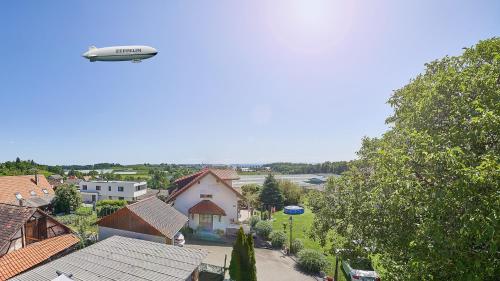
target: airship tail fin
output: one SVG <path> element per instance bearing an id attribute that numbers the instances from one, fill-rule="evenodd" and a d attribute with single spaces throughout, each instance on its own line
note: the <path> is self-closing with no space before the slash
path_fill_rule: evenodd
<path id="1" fill-rule="evenodd" d="M 97 49 L 95 45 L 94 47 L 93 45 L 89 47 L 89 51 L 92 50 Z"/>

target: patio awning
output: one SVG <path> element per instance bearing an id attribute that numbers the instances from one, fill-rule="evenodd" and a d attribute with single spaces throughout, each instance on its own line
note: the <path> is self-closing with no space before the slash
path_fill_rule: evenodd
<path id="1" fill-rule="evenodd" d="M 198 203 L 197 204 L 190 208 L 188 212 L 194 214 L 208 214 L 226 216 L 226 214 L 224 210 L 220 207 L 211 201 L 209 200 L 203 200 Z"/>

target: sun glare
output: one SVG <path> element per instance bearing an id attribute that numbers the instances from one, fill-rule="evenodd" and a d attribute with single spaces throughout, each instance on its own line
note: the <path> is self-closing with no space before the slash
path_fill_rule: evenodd
<path id="1" fill-rule="evenodd" d="M 296 51 L 303 53 L 322 53 L 327 50 L 342 42 L 349 32 L 355 19 L 355 8 L 354 4 L 347 1 L 323 0 L 292 0 L 290 1 L 282 2 L 278 5 L 270 7 L 273 11 L 268 11 L 268 19 L 274 38 Z"/>

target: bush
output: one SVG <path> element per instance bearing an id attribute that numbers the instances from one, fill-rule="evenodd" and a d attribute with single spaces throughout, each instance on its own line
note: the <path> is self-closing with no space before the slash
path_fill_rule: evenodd
<path id="1" fill-rule="evenodd" d="M 250 216 L 249 223 L 251 228 L 254 229 L 257 223 L 261 220 L 259 216 L 252 216 L 251 218 Z"/>
<path id="2" fill-rule="evenodd" d="M 96 207 L 99 207 L 107 205 L 112 206 L 124 207 L 127 203 L 125 200 L 101 200 L 96 202 Z"/>
<path id="3" fill-rule="evenodd" d="M 269 216 L 268 211 L 263 211 L 262 210 L 261 215 L 262 220 L 268 220 L 269 218 Z"/>
<path id="4" fill-rule="evenodd" d="M 122 207 L 115 205 L 105 205 L 101 206 L 96 209 L 97 211 L 97 215 L 99 218 L 112 214 L 122 208 Z"/>
<path id="5" fill-rule="evenodd" d="M 298 253 L 298 263 L 301 269 L 307 272 L 312 273 L 317 273 L 325 269 L 327 265 L 327 260 L 325 256 L 320 252 L 315 250 L 309 249 L 304 249 Z"/>
<path id="6" fill-rule="evenodd" d="M 92 207 L 80 207 L 76 209 L 75 214 L 79 216 L 88 216 L 92 215 L 92 211 L 93 213 Z"/>
<path id="7" fill-rule="evenodd" d="M 272 223 L 268 221 L 260 221 L 255 225 L 255 229 L 258 235 L 266 239 L 268 239 L 270 234 L 272 231 Z"/>
<path id="8" fill-rule="evenodd" d="M 270 235 L 271 243 L 273 248 L 281 248 L 286 242 L 287 238 L 285 233 L 281 231 L 273 231 Z"/>
<path id="9" fill-rule="evenodd" d="M 194 232 L 194 230 L 188 226 L 184 226 L 180 231 L 184 236 L 192 235 Z"/>
<path id="10" fill-rule="evenodd" d="M 296 254 L 300 252 L 304 247 L 303 243 L 302 241 L 298 239 L 294 239 L 292 242 L 290 251 L 292 254 Z"/>
<path id="11" fill-rule="evenodd" d="M 124 200 L 101 200 L 96 203 L 97 216 L 99 217 L 103 217 L 111 214 L 115 212 L 125 206 L 128 203 Z"/>

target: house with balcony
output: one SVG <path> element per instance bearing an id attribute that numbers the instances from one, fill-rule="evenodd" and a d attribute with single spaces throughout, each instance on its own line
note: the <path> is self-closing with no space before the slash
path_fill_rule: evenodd
<path id="1" fill-rule="evenodd" d="M 214 169 L 206 168 L 198 172 L 181 178 L 174 182 L 175 186 L 167 200 L 173 207 L 185 215 L 189 218 L 189 227 L 196 230 L 201 230 L 211 232 L 216 232 L 221 231 L 225 233 L 230 229 L 235 229 L 239 228 L 238 220 L 239 216 L 238 204 L 240 200 L 244 200 L 243 196 L 233 188 L 232 181 L 240 178 L 234 170 L 226 169 Z"/>
<path id="2" fill-rule="evenodd" d="M 85 203 L 90 203 L 95 202 L 101 200 L 117 200 L 136 201 L 147 193 L 147 182 L 119 181 L 81 181 L 79 184 L 79 190 Z"/>

